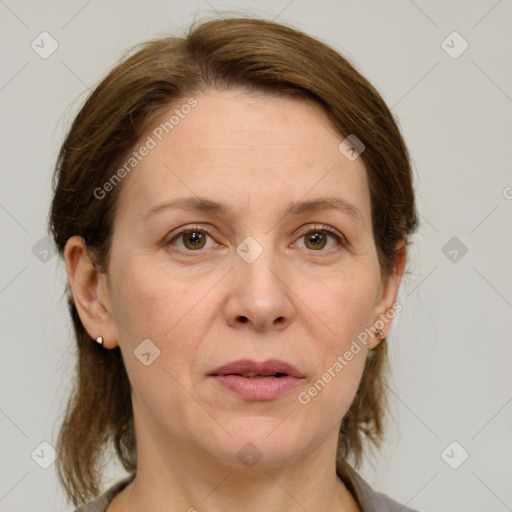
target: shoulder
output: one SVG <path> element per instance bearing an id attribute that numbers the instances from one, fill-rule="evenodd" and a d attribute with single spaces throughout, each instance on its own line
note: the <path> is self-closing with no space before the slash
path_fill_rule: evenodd
<path id="1" fill-rule="evenodd" d="M 401 504 L 382 493 L 373 490 L 369 484 L 354 470 L 349 466 L 344 472 L 342 479 L 347 485 L 355 496 L 361 508 L 362 512 L 419 512 L 419 511 L 409 508 Z"/>
<path id="2" fill-rule="evenodd" d="M 420 512 L 404 506 L 382 493 L 374 491 L 370 486 L 356 471 L 346 466 L 343 476 L 339 475 L 355 496 L 363 512 Z M 108 506 L 115 496 L 125 488 L 135 478 L 135 472 L 127 477 L 117 482 L 98 497 L 92 501 L 75 510 L 74 512 L 105 512 Z"/>
<path id="3" fill-rule="evenodd" d="M 103 493 L 92 501 L 85 504 L 74 511 L 75 512 L 105 512 L 108 506 L 116 495 L 122 491 L 135 477 L 135 473 L 133 473 L 117 482 L 109 488 Z"/>

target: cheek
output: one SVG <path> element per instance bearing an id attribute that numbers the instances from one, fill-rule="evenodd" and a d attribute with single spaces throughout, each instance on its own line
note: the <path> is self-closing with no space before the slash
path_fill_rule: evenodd
<path id="1" fill-rule="evenodd" d="M 359 317 L 348 314 L 338 315 L 336 327 L 338 336 L 332 338 L 329 343 L 323 343 L 320 351 L 320 364 L 318 368 L 318 373 L 309 379 L 308 386 L 300 392 L 297 398 L 300 404 L 310 411 L 309 414 L 323 418 L 327 429 L 336 427 L 348 410 L 356 394 L 362 375 L 367 358 L 368 350 L 367 346 L 356 338 L 361 332 L 360 326 L 368 316 L 359 311 Z"/>
<path id="2" fill-rule="evenodd" d="M 116 283 L 112 298 L 113 313 L 120 326 L 118 330 L 119 342 L 125 358 L 125 365 L 139 372 L 140 362 L 133 355 L 137 355 L 142 348 L 141 341 L 149 339 L 157 348 L 146 342 L 147 346 L 156 353 L 157 357 L 149 368 L 153 370 L 147 377 L 155 385 L 155 379 L 173 379 L 165 371 L 169 372 L 183 383 L 190 383 L 191 373 L 197 361 L 197 354 L 201 342 L 211 320 L 212 313 L 207 294 L 218 278 L 205 276 L 198 278 L 171 271 L 168 264 L 163 265 L 151 257 L 136 256 L 124 261 L 122 266 L 118 266 L 112 281 Z M 147 385 L 145 380 L 142 385 Z"/>
<path id="3" fill-rule="evenodd" d="M 201 331 L 203 327 L 194 307 L 205 293 L 204 286 L 191 287 L 189 282 L 181 280 L 150 258 L 135 257 L 131 260 L 126 259 L 113 275 L 114 288 L 111 299 L 113 313 L 119 325 L 118 332 L 120 346 L 133 389 L 140 402 L 155 410 L 181 410 L 182 405 L 187 402 L 187 395 L 181 386 L 190 387 L 190 376 L 188 370 L 193 364 Z M 150 354 L 144 359 L 145 353 Z"/>
<path id="4" fill-rule="evenodd" d="M 315 402 L 317 407 L 328 409 L 336 404 L 337 417 L 344 415 L 354 397 L 362 375 L 368 352 L 368 334 L 364 331 L 372 325 L 375 301 L 377 289 L 375 284 L 378 277 L 374 276 L 371 269 L 366 267 L 363 279 L 354 277 L 358 272 L 332 280 L 322 293 L 317 295 L 313 304 L 321 305 L 320 316 L 328 329 L 328 335 L 322 338 L 322 342 L 318 349 L 320 357 L 319 373 L 313 385 L 307 390 L 302 403 Z"/>
<path id="5" fill-rule="evenodd" d="M 315 436 L 323 437 L 333 430 L 338 428 L 343 418 L 347 413 L 357 392 L 366 361 L 367 351 L 364 347 L 357 347 L 350 349 L 351 343 L 341 341 L 328 347 L 324 353 L 323 364 L 318 374 L 308 382 L 308 386 L 299 392 L 297 396 L 298 407 L 303 417 L 310 418 L 311 424 Z M 314 417 L 318 421 L 313 421 Z"/>
<path id="6" fill-rule="evenodd" d="M 332 280 L 328 284 L 316 298 L 313 304 L 319 304 L 323 307 L 321 316 L 330 332 L 329 341 L 330 351 L 344 351 L 358 335 L 372 324 L 376 299 L 378 276 L 373 273 L 371 268 L 367 268 L 359 272 L 355 271 Z M 356 277 L 360 275 L 365 278 Z"/>
<path id="7" fill-rule="evenodd" d="M 187 279 L 179 278 L 166 267 L 164 267 L 150 258 L 139 257 L 127 262 L 116 274 L 113 278 L 117 285 L 113 297 L 112 305 L 114 315 L 119 315 L 119 320 L 132 338 L 140 339 L 149 338 L 160 344 L 168 337 L 172 337 L 174 333 L 179 331 L 187 322 L 189 315 L 204 294 L 203 285 L 193 287 Z M 121 336 L 127 334 L 120 331 Z"/>

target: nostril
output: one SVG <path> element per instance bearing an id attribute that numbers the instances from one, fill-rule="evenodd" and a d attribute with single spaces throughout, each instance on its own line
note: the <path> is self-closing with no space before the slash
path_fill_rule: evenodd
<path id="1" fill-rule="evenodd" d="M 246 323 L 248 319 L 246 318 L 248 317 L 242 316 L 241 315 L 240 320 L 242 323 Z"/>

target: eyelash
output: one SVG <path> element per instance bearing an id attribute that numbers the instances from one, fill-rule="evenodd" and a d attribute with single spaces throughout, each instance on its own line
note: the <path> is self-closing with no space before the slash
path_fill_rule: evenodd
<path id="1" fill-rule="evenodd" d="M 299 236 L 297 240 L 305 236 L 310 233 L 317 232 L 327 233 L 329 235 L 335 238 L 340 247 L 345 247 L 349 244 L 344 236 L 336 230 L 326 225 L 314 225 Z M 173 234 L 171 239 L 165 245 L 171 245 L 182 235 L 186 233 L 195 232 L 205 233 L 213 239 L 214 238 L 211 232 L 207 229 L 197 225 L 193 225 L 184 228 L 178 232 Z M 328 253 L 338 248 L 332 248 L 325 250 L 321 249 L 317 251 L 312 250 L 309 252 Z M 196 251 L 178 248 L 181 251 L 188 253 L 202 252 L 200 248 Z"/>

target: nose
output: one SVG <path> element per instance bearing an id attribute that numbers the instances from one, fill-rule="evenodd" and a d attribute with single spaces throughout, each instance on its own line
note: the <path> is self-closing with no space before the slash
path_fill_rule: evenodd
<path id="1" fill-rule="evenodd" d="M 261 254 L 253 261 L 236 254 L 233 262 L 234 267 L 230 273 L 230 288 L 226 303 L 225 312 L 228 324 L 236 328 L 251 329 L 261 332 L 276 330 L 283 330 L 291 324 L 295 310 L 292 301 L 293 293 L 291 283 L 287 282 L 286 273 L 280 262 L 271 249 L 265 248 Z"/>

